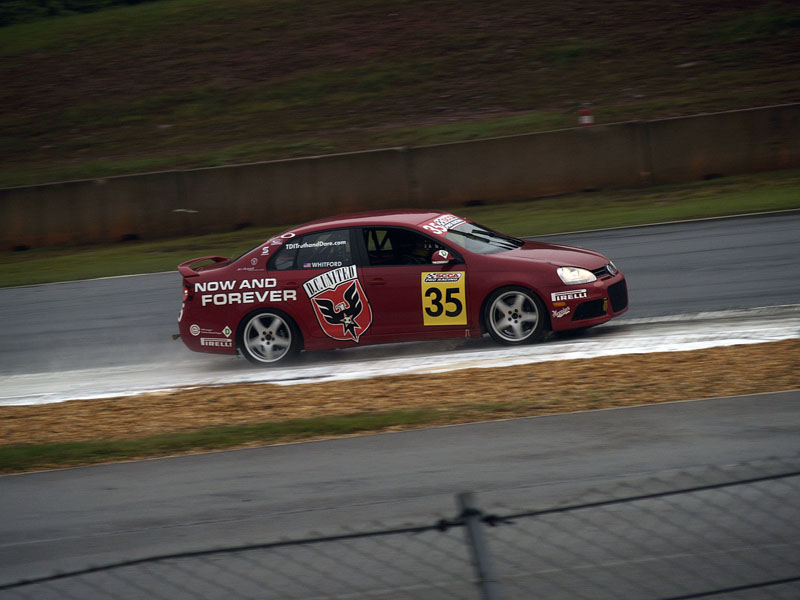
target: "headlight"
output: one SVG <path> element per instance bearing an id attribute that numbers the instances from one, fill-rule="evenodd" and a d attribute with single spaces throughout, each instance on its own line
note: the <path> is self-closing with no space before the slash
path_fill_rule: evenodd
<path id="1" fill-rule="evenodd" d="M 584 284 L 596 281 L 595 275 L 586 269 L 573 267 L 559 267 L 556 272 L 564 284 Z"/>

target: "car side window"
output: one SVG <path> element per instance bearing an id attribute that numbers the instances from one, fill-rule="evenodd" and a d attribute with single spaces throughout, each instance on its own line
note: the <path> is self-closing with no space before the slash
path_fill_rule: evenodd
<path id="1" fill-rule="evenodd" d="M 282 245 L 271 261 L 269 269 L 275 270 L 336 268 L 353 264 L 352 251 L 350 239 L 350 230 L 340 229 L 314 233 L 290 239 Z"/>
<path id="2" fill-rule="evenodd" d="M 447 248 L 430 238 L 410 230 L 398 228 L 364 228 L 363 233 L 370 266 L 396 265 L 430 264 L 432 255 L 435 251 Z"/>

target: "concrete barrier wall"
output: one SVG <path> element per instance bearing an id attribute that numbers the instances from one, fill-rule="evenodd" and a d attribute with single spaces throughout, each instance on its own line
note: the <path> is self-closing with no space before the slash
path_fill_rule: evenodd
<path id="1" fill-rule="evenodd" d="M 635 187 L 643 184 L 640 133 L 641 125 L 635 122 L 499 138 L 463 143 L 425 147 L 411 150 L 417 190 L 422 205 L 431 206 L 457 206 L 468 202 L 481 201 L 487 203 L 520 200 L 597 188 Z"/>
<path id="2" fill-rule="evenodd" d="M 328 215 L 370 209 L 412 207 L 453 208 L 472 202 L 495 203 L 523 200 L 590 189 L 612 189 L 696 180 L 704 177 L 800 167 L 800 104 L 794 104 L 647 122 L 621 123 L 416 148 L 390 149 L 234 166 L 98 179 L 0 190 L 0 239 L 5 248 L 114 241 L 135 237 L 144 239 L 233 230 L 248 225 L 276 225 L 296 223 Z"/>
<path id="3" fill-rule="evenodd" d="M 648 149 L 651 154 L 653 183 L 658 184 L 695 180 L 712 175 L 723 175 L 789 168 L 800 166 L 800 104 L 790 105 L 647 122 Z"/>

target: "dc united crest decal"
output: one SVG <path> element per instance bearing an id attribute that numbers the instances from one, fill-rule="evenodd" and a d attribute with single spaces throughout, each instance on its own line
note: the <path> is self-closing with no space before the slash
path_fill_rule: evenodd
<path id="1" fill-rule="evenodd" d="M 309 280 L 303 284 L 304 289 L 309 297 L 320 325 L 325 334 L 334 339 L 343 341 L 352 340 L 358 343 L 360 336 L 368 329 L 372 322 L 372 311 L 358 277 L 356 266 L 346 266 L 324 273 Z"/>

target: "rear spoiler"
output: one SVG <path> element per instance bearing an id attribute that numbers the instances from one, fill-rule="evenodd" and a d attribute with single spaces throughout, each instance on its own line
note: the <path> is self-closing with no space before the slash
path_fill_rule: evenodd
<path id="1" fill-rule="evenodd" d="M 226 257 L 214 256 L 207 256 L 204 257 L 193 259 L 180 264 L 177 269 L 183 277 L 195 277 L 199 275 L 199 272 L 190 267 L 195 264 L 207 261 L 212 261 L 216 263 L 227 261 L 230 259 Z"/>

